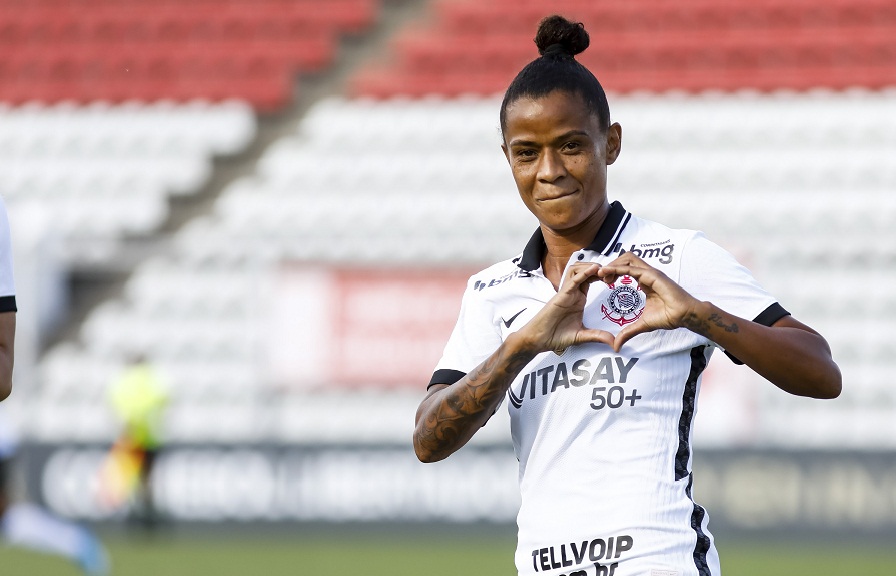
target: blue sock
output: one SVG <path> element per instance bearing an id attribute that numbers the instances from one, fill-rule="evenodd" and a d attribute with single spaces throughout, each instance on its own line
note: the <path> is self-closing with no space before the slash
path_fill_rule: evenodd
<path id="1" fill-rule="evenodd" d="M 108 573 L 108 562 L 106 553 L 100 541 L 87 529 L 53 515 L 47 511 L 33 504 L 27 503 L 19 503 L 9 506 L 0 521 L 0 534 L 9 544 L 39 551 L 61 555 L 75 562 L 90 576 L 101 576 Z"/>

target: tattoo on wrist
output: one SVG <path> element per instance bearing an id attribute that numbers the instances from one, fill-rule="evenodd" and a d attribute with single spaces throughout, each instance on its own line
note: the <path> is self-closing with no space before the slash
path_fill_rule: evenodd
<path id="1" fill-rule="evenodd" d="M 683 322 L 684 327 L 696 333 L 701 334 L 707 332 L 710 327 L 709 322 L 705 319 L 699 317 L 696 313 L 690 312 L 684 317 Z"/>

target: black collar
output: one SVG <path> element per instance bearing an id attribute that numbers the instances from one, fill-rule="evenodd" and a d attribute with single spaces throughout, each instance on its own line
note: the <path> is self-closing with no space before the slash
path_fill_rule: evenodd
<path id="1" fill-rule="evenodd" d="M 593 240 L 585 249 L 598 252 L 608 256 L 631 217 L 631 216 L 617 200 L 610 205 L 610 210 Z M 541 267 L 546 247 L 540 226 L 531 237 L 524 250 L 521 258 L 517 264 L 522 270 L 533 271 Z"/>

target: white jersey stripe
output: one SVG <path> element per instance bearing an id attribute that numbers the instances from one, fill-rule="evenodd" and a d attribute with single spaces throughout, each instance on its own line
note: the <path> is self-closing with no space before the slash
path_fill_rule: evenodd
<path id="1" fill-rule="evenodd" d="M 611 242 L 609 242 L 603 254 L 604 256 L 608 256 L 612 253 L 616 246 L 631 217 L 631 213 L 627 213 L 625 217 L 618 228 Z"/>

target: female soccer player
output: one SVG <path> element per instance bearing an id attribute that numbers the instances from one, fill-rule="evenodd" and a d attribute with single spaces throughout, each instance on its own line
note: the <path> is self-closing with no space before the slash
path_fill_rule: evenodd
<path id="1" fill-rule="evenodd" d="M 18 433 L 9 414 L 8 404 L 4 403 L 0 408 L 0 543 L 61 555 L 74 560 L 87 574 L 100 576 L 108 573 L 108 562 L 106 553 L 100 541 L 88 530 L 57 517 L 34 504 L 12 501 L 9 480 L 19 442 Z M 10 229 L 5 205 L 0 198 L 0 401 L 4 400 L 11 394 L 14 351 L 16 304 Z"/>
<path id="2" fill-rule="evenodd" d="M 17 309 L 15 295 L 11 241 L 11 236 L 5 204 L 0 198 L 0 401 L 6 399 L 12 391 L 12 379 L 14 359 L 14 345 Z"/>
<path id="3" fill-rule="evenodd" d="M 489 267 L 470 278 L 458 321 L 417 412 L 413 446 L 422 462 L 442 460 L 463 446 L 507 397 L 522 496 L 516 562 L 519 573 L 573 576 L 683 576 L 720 574 L 719 560 L 703 509 L 692 500 L 691 431 L 701 374 L 716 347 L 789 393 L 829 399 L 840 394 L 841 377 L 825 339 L 785 311 L 732 256 L 695 231 L 671 229 L 628 213 L 619 202 L 607 201 L 607 168 L 620 154 L 622 132 L 619 123 L 611 123 L 606 96 L 597 79 L 573 58 L 590 44 L 583 26 L 553 15 L 542 22 L 535 39 L 541 56 L 526 66 L 508 87 L 500 112 L 504 151 L 522 200 L 541 224 L 519 257 Z"/>

